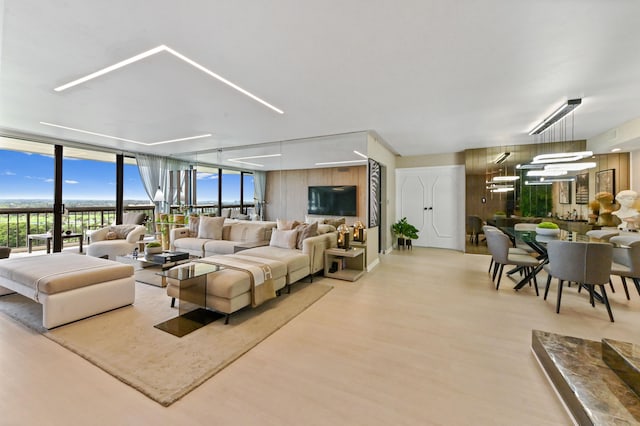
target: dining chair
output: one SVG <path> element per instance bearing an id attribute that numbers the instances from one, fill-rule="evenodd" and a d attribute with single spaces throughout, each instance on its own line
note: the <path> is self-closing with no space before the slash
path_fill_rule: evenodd
<path id="1" fill-rule="evenodd" d="M 640 239 L 629 239 L 623 236 L 615 236 L 610 238 L 610 242 L 617 246 L 613 248 L 613 260 L 611 270 L 611 275 L 616 275 L 620 277 L 628 300 L 630 300 L 629 294 L 627 286 L 626 278 L 631 278 L 640 296 Z"/>
<path id="2" fill-rule="evenodd" d="M 491 225 L 484 225 L 482 228 L 484 234 L 486 239 L 486 233 L 489 232 L 496 231 L 500 233 L 504 233 L 503 231 L 496 227 Z M 529 253 L 524 250 L 519 248 L 511 247 L 509 249 L 509 254 L 527 254 Z M 492 268 L 494 263 L 493 256 L 491 259 L 489 268 L 488 273 L 491 273 Z"/>
<path id="3" fill-rule="evenodd" d="M 535 267 L 539 266 L 539 261 L 527 254 L 516 253 L 512 254 L 509 251 L 511 243 L 509 238 L 505 233 L 493 231 L 488 231 L 485 235 L 488 247 L 492 257 L 493 263 L 493 273 L 492 278 L 495 283 L 496 275 L 498 275 L 498 280 L 496 286 L 496 290 L 498 290 L 505 265 L 512 265 L 522 267 L 525 273 L 530 274 Z M 534 274 L 533 280 L 535 286 L 536 294 L 538 296 L 538 285 Z"/>
<path id="4" fill-rule="evenodd" d="M 532 223 L 517 223 L 513 225 L 515 231 L 535 231 L 538 224 Z M 528 253 L 534 253 L 536 252 L 532 247 L 525 243 L 516 239 L 515 243 L 515 247 L 523 250 Z"/>
<path id="5" fill-rule="evenodd" d="M 556 310 L 559 314 L 564 281 L 574 282 L 589 289 L 591 306 L 595 307 L 594 296 L 594 289 L 596 285 L 600 286 L 602 298 L 612 323 L 614 320 L 604 284 L 608 284 L 611 271 L 613 247 L 608 243 L 586 242 L 578 242 L 555 240 L 547 243 L 548 258 L 549 262 L 543 267 L 548 274 L 544 297 L 546 301 L 552 278 L 558 278 L 558 289 Z"/>

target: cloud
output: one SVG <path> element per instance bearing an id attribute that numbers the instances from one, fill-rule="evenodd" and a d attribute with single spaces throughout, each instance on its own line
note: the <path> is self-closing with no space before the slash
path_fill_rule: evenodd
<path id="1" fill-rule="evenodd" d="M 197 180 L 205 180 L 209 179 L 209 180 L 218 178 L 218 174 L 202 172 L 198 172 L 197 175 Z"/>
<path id="2" fill-rule="evenodd" d="M 77 184 L 80 182 L 73 180 L 65 180 L 64 182 L 67 184 Z"/>
<path id="3" fill-rule="evenodd" d="M 43 179 L 43 181 L 49 183 L 54 182 L 54 179 L 50 178 L 46 179 Z"/>
<path id="4" fill-rule="evenodd" d="M 16 174 L 16 173 L 6 170 L 4 172 L 0 173 L 0 175 L 9 176 L 15 176 Z"/>

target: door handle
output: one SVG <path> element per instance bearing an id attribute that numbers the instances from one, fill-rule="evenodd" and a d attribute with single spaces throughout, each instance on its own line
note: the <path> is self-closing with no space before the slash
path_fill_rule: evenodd
<path id="1" fill-rule="evenodd" d="M 434 208 L 430 207 L 424 207 L 424 210 L 431 210 Z"/>

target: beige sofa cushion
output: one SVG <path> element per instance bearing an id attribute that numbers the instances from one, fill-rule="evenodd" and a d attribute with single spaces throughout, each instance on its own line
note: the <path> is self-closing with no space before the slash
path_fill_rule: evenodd
<path id="1" fill-rule="evenodd" d="M 224 223 L 224 217 L 201 217 L 199 221 L 198 234 L 198 238 L 205 239 L 214 239 L 218 240 L 222 239 L 222 230 Z"/>
<path id="2" fill-rule="evenodd" d="M 297 250 L 287 249 L 278 247 L 264 246 L 241 251 L 242 256 L 249 256 L 268 259 L 278 260 L 287 264 L 288 272 L 294 271 L 305 268 L 309 268 L 310 261 L 308 256 Z"/>
<path id="3" fill-rule="evenodd" d="M 192 238 L 182 238 L 174 240 L 174 247 L 178 250 L 182 249 L 183 250 L 197 251 L 202 252 L 205 244 L 209 241 L 208 239 Z"/>

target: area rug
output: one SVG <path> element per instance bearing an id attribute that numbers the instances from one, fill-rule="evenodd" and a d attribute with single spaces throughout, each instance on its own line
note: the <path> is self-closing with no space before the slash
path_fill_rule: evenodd
<path id="1" fill-rule="evenodd" d="M 318 282 L 311 283 L 299 282 L 292 286 L 291 294 L 284 294 L 256 308 L 246 308 L 232 315 L 228 326 L 221 319 L 180 338 L 154 328 L 155 324 L 177 316 L 177 309 L 170 307 L 170 299 L 163 288 L 136 283 L 136 301 L 134 305 L 125 307 L 47 331 L 41 325 L 42 318 L 41 305 L 17 294 L 0 297 L 0 311 L 86 359 L 164 406 L 168 406 L 210 378 L 295 317 L 331 290 L 331 286 Z"/>

